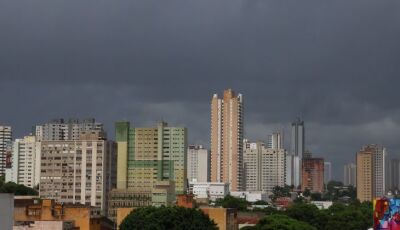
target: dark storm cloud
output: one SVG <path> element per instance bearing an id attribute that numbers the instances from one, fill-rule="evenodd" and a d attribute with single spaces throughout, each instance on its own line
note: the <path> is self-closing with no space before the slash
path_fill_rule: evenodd
<path id="1" fill-rule="evenodd" d="M 49 0 L 43 1 L 1 0 L 0 5 L 0 94 L 2 100 L 0 122 L 13 125 L 17 137 L 26 134 L 32 125 L 56 117 L 79 117 L 94 116 L 105 123 L 111 134 L 114 120 L 128 119 L 139 125 L 149 125 L 162 118 L 173 124 L 186 125 L 189 129 L 191 142 L 208 145 L 209 139 L 209 101 L 212 94 L 230 86 L 245 95 L 246 136 L 252 139 L 265 139 L 267 134 L 276 129 L 284 129 L 289 144 L 289 122 L 299 115 L 306 120 L 308 148 L 317 155 L 321 155 L 333 162 L 337 178 L 341 175 L 341 164 L 354 160 L 354 153 L 365 143 L 384 143 L 393 155 L 399 155 L 400 147 L 397 140 L 400 134 L 399 86 L 400 66 L 400 1 L 357 0 L 347 1 L 291 0 L 171 0 L 113 1 L 105 0 L 71 1 Z"/>

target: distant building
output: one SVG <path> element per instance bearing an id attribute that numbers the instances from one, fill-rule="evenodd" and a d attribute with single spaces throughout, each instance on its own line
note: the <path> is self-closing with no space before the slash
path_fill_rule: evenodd
<path id="1" fill-rule="evenodd" d="M 6 165 L 7 153 L 7 147 L 12 141 L 12 130 L 11 126 L 1 126 L 0 124 L 0 176 L 4 176 L 5 174 Z"/>
<path id="2" fill-rule="evenodd" d="M 17 139 L 12 143 L 11 150 L 11 166 L 6 168 L 6 181 L 11 181 L 15 183 L 24 185 L 28 187 L 34 188 L 39 184 L 40 180 L 41 149 L 40 141 L 38 143 L 35 136 L 26 136 L 22 139 Z"/>
<path id="3" fill-rule="evenodd" d="M 283 149 L 272 149 L 266 148 L 265 143 L 260 142 L 252 143 L 246 140 L 244 142 L 244 173 L 246 177 L 246 191 L 262 191 L 270 194 L 275 186 L 279 186 L 283 187 L 285 184 L 285 163 L 286 151 Z"/>
<path id="4" fill-rule="evenodd" d="M 187 173 L 188 181 L 190 182 L 195 181 L 202 182 L 206 182 L 210 181 L 210 169 L 211 159 L 208 150 L 204 148 L 200 145 L 196 146 L 192 145 L 188 147 L 187 158 Z"/>
<path id="5" fill-rule="evenodd" d="M 303 192 L 307 189 L 311 191 L 311 192 L 315 192 L 322 193 L 324 190 L 324 160 L 321 158 L 303 158 L 302 161 L 302 182 L 301 186 Z"/>
<path id="6" fill-rule="evenodd" d="M 313 204 L 319 208 L 317 209 L 324 210 L 322 209 L 327 209 L 333 205 L 333 202 L 331 201 L 311 201 L 311 204 Z"/>
<path id="7" fill-rule="evenodd" d="M 239 192 L 231 192 L 230 194 L 231 196 L 244 199 L 249 202 L 263 201 L 267 201 L 268 199 L 268 194 L 264 192 L 260 191 L 245 191 L 241 192 L 237 191 Z"/>
<path id="8" fill-rule="evenodd" d="M 109 192 L 115 185 L 116 146 L 114 142 L 106 140 L 101 131 L 91 131 L 89 132 L 82 132 L 79 140 L 42 141 L 41 146 L 41 160 L 40 187 L 39 193 L 42 198 L 49 199 L 53 199 L 59 202 L 77 204 L 85 204 L 100 208 L 105 215 L 107 208 L 107 199 Z"/>
<path id="9" fill-rule="evenodd" d="M 351 163 L 344 165 L 344 184 L 345 186 L 349 186 L 350 185 L 355 187 L 356 185 L 356 174 L 357 168 L 356 164 L 352 163 Z"/>
<path id="10" fill-rule="evenodd" d="M 301 175 L 301 167 L 296 167 L 298 162 L 300 163 L 301 160 L 305 151 L 305 132 L 304 121 L 298 119 L 293 122 L 292 121 L 291 146 L 290 155 L 294 156 L 293 157 L 293 161 L 291 165 L 291 180 L 291 184 L 297 187 L 300 185 Z"/>
<path id="11" fill-rule="evenodd" d="M 365 145 L 357 154 L 357 197 L 361 202 L 366 201 L 371 201 L 375 198 L 385 196 L 385 165 L 386 151 L 384 147 L 379 145 Z"/>
<path id="12" fill-rule="evenodd" d="M 328 185 L 327 184 L 332 180 L 332 167 L 331 162 L 326 162 L 325 160 L 324 165 L 324 184 Z"/>
<path id="13" fill-rule="evenodd" d="M 299 156 L 291 155 L 286 155 L 286 167 L 285 184 L 288 185 L 293 185 L 297 188 L 300 184 L 301 161 Z"/>
<path id="14" fill-rule="evenodd" d="M 67 121 L 61 118 L 62 119 L 54 119 L 48 122 L 41 125 L 37 125 L 35 128 L 35 134 L 38 141 L 49 141 L 72 140 L 79 140 L 79 136 L 81 132 L 88 131 L 102 131 L 104 134 L 103 123 L 96 122 L 94 118 L 90 118 L 81 120 L 75 119 L 70 119 Z"/>
<path id="15" fill-rule="evenodd" d="M 189 194 L 193 194 L 196 200 L 197 199 L 208 199 L 212 201 L 215 201 L 216 199 L 223 198 L 227 195 L 229 194 L 229 186 L 227 183 L 215 182 L 190 182 L 189 185 Z"/>
<path id="16" fill-rule="evenodd" d="M 389 184 L 388 186 L 390 190 L 394 193 L 395 191 L 399 192 L 400 188 L 400 160 L 398 159 L 391 159 L 390 163 L 389 164 L 389 176 L 388 174 L 389 180 Z"/>
<path id="17" fill-rule="evenodd" d="M 268 135 L 267 148 L 272 149 L 283 149 L 283 134 L 279 132 L 275 132 L 270 135 Z"/>
<path id="18" fill-rule="evenodd" d="M 236 95 L 234 91 L 230 89 L 224 91 L 223 98 L 219 98 L 217 94 L 214 94 L 211 103 L 211 182 L 217 182 L 228 183 L 230 187 L 230 191 L 241 191 L 245 188 L 243 166 L 243 97 L 240 93 Z"/>
<path id="19" fill-rule="evenodd" d="M 301 157 L 303 157 L 303 153 L 305 152 L 305 134 L 304 121 L 302 121 L 299 119 L 298 119 L 293 122 L 292 123 L 292 133 L 291 146 L 291 150 L 290 154 Z"/>

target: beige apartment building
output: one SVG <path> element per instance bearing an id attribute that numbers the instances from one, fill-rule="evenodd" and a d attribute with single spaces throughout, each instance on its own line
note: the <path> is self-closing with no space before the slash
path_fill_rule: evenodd
<path id="1" fill-rule="evenodd" d="M 357 172 L 356 174 L 357 180 L 357 198 L 361 201 L 371 201 L 374 199 L 385 195 L 385 165 L 386 151 L 383 146 L 373 144 L 364 146 L 357 154 L 357 164 L 356 168 Z"/>
<path id="2" fill-rule="evenodd" d="M 246 140 L 244 142 L 244 173 L 246 178 L 245 183 L 246 187 L 246 191 L 262 191 L 270 194 L 275 186 L 279 186 L 283 187 L 285 184 L 285 169 L 286 153 L 285 149 L 280 148 L 267 148 L 265 143 L 261 142 L 250 142 Z"/>
<path id="3" fill-rule="evenodd" d="M 224 91 L 223 98 L 219 98 L 217 94 L 214 94 L 211 103 L 211 182 L 220 182 L 229 183 L 230 191 L 241 191 L 245 188 L 243 169 L 243 98 L 241 94 L 236 94 L 233 90 L 229 89 Z"/>
<path id="4" fill-rule="evenodd" d="M 109 192 L 115 185 L 115 178 L 116 146 L 114 142 L 106 140 L 102 131 L 89 131 L 87 132 L 82 132 L 79 140 L 49 141 L 42 141 L 41 153 L 40 198 L 53 199 L 58 202 L 90 205 L 100 208 L 105 215 L 107 208 L 107 197 Z"/>

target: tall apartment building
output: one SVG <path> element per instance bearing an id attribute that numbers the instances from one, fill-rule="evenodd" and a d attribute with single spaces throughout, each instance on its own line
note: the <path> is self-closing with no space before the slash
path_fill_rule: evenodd
<path id="1" fill-rule="evenodd" d="M 299 157 L 302 158 L 305 151 L 305 134 L 304 121 L 302 121 L 299 119 L 295 120 L 297 121 L 292 122 L 292 130 L 291 149 L 291 154 Z"/>
<path id="2" fill-rule="evenodd" d="M 283 149 L 283 134 L 279 132 L 275 132 L 270 135 L 268 135 L 267 148 L 272 149 Z"/>
<path id="3" fill-rule="evenodd" d="M 327 184 L 332 180 L 332 167 L 331 162 L 326 162 L 325 160 L 324 165 L 324 184 L 328 185 Z"/>
<path id="4" fill-rule="evenodd" d="M 288 157 L 292 159 L 292 162 L 287 162 L 292 164 L 287 167 L 293 167 L 289 170 L 291 170 L 291 185 L 293 185 L 296 187 L 300 186 L 301 180 L 301 167 L 300 163 L 303 156 L 304 158 L 305 148 L 305 131 L 304 122 L 299 119 L 298 119 L 291 123 L 292 130 L 291 135 L 291 144 L 290 157 Z M 296 166 L 298 165 L 299 167 Z"/>
<path id="5" fill-rule="evenodd" d="M 39 184 L 40 180 L 40 163 L 41 155 L 40 157 L 41 149 L 40 142 L 37 142 L 35 136 L 29 135 L 31 136 L 26 136 L 22 139 L 17 139 L 12 143 L 11 150 L 11 163 L 10 167 L 6 168 L 6 181 L 11 181 L 15 183 L 24 185 L 28 187 L 34 188 Z"/>
<path id="6" fill-rule="evenodd" d="M 301 161 L 299 156 L 291 155 L 292 154 L 287 154 L 286 157 L 286 169 L 285 184 L 288 185 L 292 185 L 296 187 L 298 187 L 300 184 Z"/>
<path id="7" fill-rule="evenodd" d="M 96 122 L 94 118 L 90 118 L 81 120 L 75 119 L 70 119 L 67 121 L 61 118 L 62 119 L 54 119 L 42 125 L 37 125 L 35 128 L 35 134 L 38 140 L 38 141 L 45 140 L 43 141 L 52 140 L 79 140 L 79 136 L 81 132 L 87 131 L 91 131 L 95 130 L 104 132 L 102 123 Z"/>
<path id="8" fill-rule="evenodd" d="M 115 142 L 106 140 L 104 133 L 100 131 L 90 131 L 86 132 L 82 132 L 79 140 L 65 140 L 41 141 L 41 163 L 40 186 L 40 198 L 53 199 L 58 202 L 89 205 L 101 208 L 104 215 L 107 210 L 107 198 L 110 190 L 115 186 L 116 150 L 116 146 Z"/>
<path id="9" fill-rule="evenodd" d="M 302 161 L 302 180 L 301 187 L 303 192 L 307 189 L 311 191 L 311 192 L 315 192 L 322 193 L 324 190 L 324 160 L 321 158 L 303 158 Z"/>
<path id="10" fill-rule="evenodd" d="M 117 188 L 111 192 L 109 203 L 110 205 L 109 218 L 115 220 L 118 208 L 127 208 L 145 206 L 156 204 L 162 204 L 167 205 L 172 203 L 175 199 L 175 195 L 185 193 L 187 189 L 187 129 L 182 127 L 170 127 L 164 122 L 158 123 L 157 127 L 141 128 L 137 128 L 131 127 L 129 122 L 122 121 L 116 123 L 116 139 L 118 148 L 117 184 Z"/>
<path id="11" fill-rule="evenodd" d="M 285 159 L 286 153 L 284 149 L 276 149 L 266 148 L 265 143 L 261 142 L 252 143 L 245 140 L 244 143 L 245 150 L 244 153 L 244 166 L 246 191 L 262 191 L 268 193 L 272 193 L 272 191 L 275 186 L 279 186 L 283 187 L 285 184 Z"/>
<path id="12" fill-rule="evenodd" d="M 12 130 L 10 126 L 0 126 L 0 176 L 4 176 L 5 174 L 6 165 L 7 153 L 7 147 L 12 141 Z"/>
<path id="13" fill-rule="evenodd" d="M 398 159 L 391 159 L 389 165 L 389 173 L 388 178 L 389 176 L 389 182 L 388 186 L 389 190 L 393 192 L 398 191 L 400 190 L 400 160 Z"/>
<path id="14" fill-rule="evenodd" d="M 352 163 L 351 163 L 344 165 L 344 179 L 343 181 L 345 186 L 349 186 L 350 185 L 355 187 L 356 185 L 356 174 L 357 168 L 356 164 Z"/>
<path id="15" fill-rule="evenodd" d="M 187 132 L 186 128 L 176 127 L 168 127 L 167 123 L 161 121 L 155 128 L 131 128 L 129 122 L 116 122 L 116 139 L 118 147 L 118 155 L 117 189 L 137 189 L 145 191 L 151 191 L 153 184 L 157 181 L 162 181 L 169 180 L 174 181 L 176 194 L 183 194 L 186 190 L 186 167 L 187 161 L 186 157 L 187 149 Z"/>
<path id="16" fill-rule="evenodd" d="M 208 150 L 204 148 L 200 145 L 192 145 L 188 147 L 187 158 L 187 177 L 189 182 L 209 182 L 210 180 L 210 169 L 211 159 Z"/>
<path id="17" fill-rule="evenodd" d="M 361 201 L 371 201 L 375 198 L 385 195 L 385 159 L 386 151 L 384 147 L 379 145 L 367 145 L 362 148 L 357 154 L 357 198 Z"/>
<path id="18" fill-rule="evenodd" d="M 234 91 L 230 89 L 224 91 L 223 98 L 219 98 L 217 94 L 214 94 L 211 103 L 211 181 L 229 183 L 230 191 L 241 191 L 245 188 L 243 169 L 243 97 L 240 93 L 236 95 Z"/>

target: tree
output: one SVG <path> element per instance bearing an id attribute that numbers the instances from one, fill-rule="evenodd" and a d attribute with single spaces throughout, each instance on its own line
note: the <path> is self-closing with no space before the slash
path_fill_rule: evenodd
<path id="1" fill-rule="evenodd" d="M 320 193 L 311 193 L 311 200 L 315 201 L 319 201 L 324 200 L 322 198 L 322 194 Z"/>
<path id="2" fill-rule="evenodd" d="M 304 190 L 303 194 L 305 197 L 309 197 L 311 195 L 311 191 L 309 189 L 305 189 L 305 192 Z"/>
<path id="3" fill-rule="evenodd" d="M 285 211 L 286 215 L 294 219 L 308 223 L 318 229 L 323 229 L 323 228 L 327 221 L 328 216 L 323 212 L 319 211 L 319 210 L 315 205 L 303 203 L 296 203 Z"/>
<path id="4" fill-rule="evenodd" d="M 275 201 L 277 198 L 284 197 L 290 197 L 290 192 L 292 188 L 291 186 L 285 185 L 284 187 L 276 186 L 273 188 L 272 192 L 271 199 Z"/>
<path id="5" fill-rule="evenodd" d="M 235 208 L 241 211 L 243 211 L 247 210 L 247 207 L 248 203 L 245 199 L 239 198 L 234 197 L 230 195 L 228 195 L 223 198 L 224 199 L 217 199 L 215 203 L 215 206 L 221 206 L 225 208 Z"/>
<path id="6" fill-rule="evenodd" d="M 196 209 L 192 209 L 180 207 L 167 207 L 163 206 L 161 207 L 146 207 L 137 209 L 132 211 L 122 222 L 119 226 L 121 230 L 134 230 L 138 229 L 145 230 L 150 230 L 154 229 L 161 230 L 173 229 L 182 230 L 218 230 L 217 225 L 206 215 L 201 211 Z"/>
<path id="7" fill-rule="evenodd" d="M 12 193 L 15 195 L 38 195 L 38 193 L 37 191 L 33 189 L 20 184 L 17 184 L 13 182 L 7 182 L 0 187 L 0 193 Z"/>
<path id="8" fill-rule="evenodd" d="M 311 226 L 308 224 L 304 222 L 299 221 L 284 215 L 274 214 L 264 218 L 258 223 L 254 229 L 263 230 L 312 230 L 316 230 L 316 228 Z"/>

